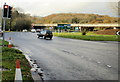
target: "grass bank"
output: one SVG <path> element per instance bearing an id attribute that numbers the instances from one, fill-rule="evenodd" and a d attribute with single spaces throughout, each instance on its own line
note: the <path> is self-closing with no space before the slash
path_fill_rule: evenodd
<path id="1" fill-rule="evenodd" d="M 7 46 L 8 44 L 8 42 L 6 41 L 4 41 L 4 45 Z M 0 46 L 2 46 L 2 43 L 3 45 L 1 38 L 0 40 Z"/>
<path id="2" fill-rule="evenodd" d="M 4 47 L 2 49 L 2 67 L 6 69 L 7 69 L 7 71 L 3 71 L 2 74 L 2 78 L 3 82 L 5 80 L 14 80 L 15 76 L 15 68 L 16 70 L 15 66 L 16 64 L 15 63 L 18 58 L 20 61 L 21 68 L 23 79 L 24 80 L 30 80 L 28 81 L 32 80 L 31 81 L 33 80 L 31 76 L 30 70 L 31 68 L 28 62 L 25 57 L 22 53 L 22 52 L 16 49 Z"/>
<path id="3" fill-rule="evenodd" d="M 3 63 L 1 65 L 3 66 L 1 67 L 5 69 L 5 71 L 2 71 L 2 80 L 5 81 L 14 81 L 15 77 L 15 73 L 16 65 L 15 63 L 18 58 L 20 61 L 22 76 L 24 81 L 33 81 L 30 70 L 31 68 L 31 66 L 30 66 L 28 61 L 27 61 L 25 57 L 22 53 L 22 52 L 16 49 L 12 48 L 2 47 L 1 50 L 2 48 L 2 53 L 0 53 L 0 57 L 2 57 L 2 61 L 0 61 L 0 63 Z M 6 42 L 6 46 L 8 44 L 7 40 Z"/>
<path id="4" fill-rule="evenodd" d="M 91 32 L 87 33 L 87 35 L 81 35 L 83 34 L 79 32 L 75 32 L 73 33 L 54 33 L 54 37 L 55 36 L 66 38 L 79 39 L 84 40 L 97 41 L 120 41 L 120 36 L 114 35 L 101 35 L 95 34 Z"/>
<path id="5" fill-rule="evenodd" d="M 4 46 L 8 46 L 9 42 L 8 41 L 4 41 Z M 0 46 L 2 46 L 3 42 L 2 38 L 1 40 L 0 38 Z M 16 47 L 14 46 L 16 45 L 12 44 L 13 47 Z"/>

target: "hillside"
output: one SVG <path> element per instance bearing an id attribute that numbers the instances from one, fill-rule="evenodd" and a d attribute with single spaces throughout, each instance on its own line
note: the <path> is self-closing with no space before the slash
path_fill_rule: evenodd
<path id="1" fill-rule="evenodd" d="M 49 15 L 45 17 L 43 17 L 40 19 L 36 21 L 33 22 L 36 23 L 52 23 L 50 24 L 55 23 L 82 23 L 80 24 L 84 23 L 82 24 L 87 23 L 92 23 L 90 24 L 94 23 L 98 24 L 96 23 L 118 23 L 118 19 L 115 17 L 110 17 L 106 15 L 91 14 L 87 14 L 77 13 L 61 13 L 59 14 L 55 14 Z"/>
<path id="2" fill-rule="evenodd" d="M 108 30 L 102 30 L 94 32 L 97 34 L 110 35 L 116 35 L 116 32 L 119 31 L 120 31 L 120 29 L 110 29 Z"/>

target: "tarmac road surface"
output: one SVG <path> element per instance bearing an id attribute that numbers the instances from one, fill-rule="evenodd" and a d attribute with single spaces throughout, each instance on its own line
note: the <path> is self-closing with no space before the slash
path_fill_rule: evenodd
<path id="1" fill-rule="evenodd" d="M 62 38 L 58 37 L 54 37 L 53 40 L 49 40 L 39 39 L 37 38 L 36 33 L 24 32 L 13 32 L 9 33 L 6 33 L 5 35 L 5 39 L 8 40 L 10 36 L 12 39 L 12 43 L 16 45 L 29 55 L 32 58 L 36 60 L 37 60 L 38 65 L 42 68 L 46 77 L 45 79 L 48 80 L 118 80 L 118 42 L 112 42 L 102 41 L 104 42 L 98 41 L 89 41 L 70 39 Z"/>

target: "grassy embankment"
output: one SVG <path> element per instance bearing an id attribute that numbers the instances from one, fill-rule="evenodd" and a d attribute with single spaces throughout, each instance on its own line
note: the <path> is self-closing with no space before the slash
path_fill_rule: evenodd
<path id="1" fill-rule="evenodd" d="M 74 33 L 70 32 L 72 33 L 54 33 L 54 37 L 55 36 L 66 38 L 79 39 L 84 40 L 97 41 L 120 41 L 120 36 L 114 35 L 101 35 L 90 32 L 86 34 L 88 35 L 82 35 L 82 33 L 78 32 L 72 32 Z"/>
<path id="2" fill-rule="evenodd" d="M 3 81 L 7 80 L 8 81 L 13 80 L 14 82 L 15 74 L 15 68 L 16 70 L 15 66 L 16 64 L 15 63 L 18 58 L 20 61 L 21 68 L 23 80 L 26 81 L 26 80 L 29 81 L 33 81 L 32 77 L 31 76 L 30 70 L 31 68 L 28 62 L 25 57 L 22 53 L 22 52 L 16 49 L 12 48 L 2 47 L 1 49 L 2 53 L 0 53 L 0 57 L 2 57 L 2 61 L 0 61 L 1 64 L 0 65 L 2 65 L 3 68 L 8 70 L 4 71 L 2 71 L 2 79 Z M 1 46 L 2 42 L 0 39 L 0 44 Z M 8 43 L 9 42 L 5 42 L 6 46 Z"/>

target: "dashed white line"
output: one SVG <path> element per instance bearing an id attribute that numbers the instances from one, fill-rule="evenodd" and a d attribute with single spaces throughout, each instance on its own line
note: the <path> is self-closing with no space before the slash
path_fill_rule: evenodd
<path id="1" fill-rule="evenodd" d="M 97 62 L 99 64 L 102 62 Z"/>
<path id="2" fill-rule="evenodd" d="M 107 67 L 111 68 L 113 66 L 107 65 Z"/>

